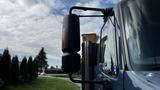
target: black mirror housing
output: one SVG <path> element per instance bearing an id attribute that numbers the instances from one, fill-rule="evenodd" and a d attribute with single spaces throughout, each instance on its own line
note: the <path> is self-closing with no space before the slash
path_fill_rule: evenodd
<path id="1" fill-rule="evenodd" d="M 69 14 L 71 15 L 66 15 L 64 18 L 63 24 L 62 37 L 62 51 L 65 52 L 72 52 L 70 53 L 74 52 L 78 52 L 80 49 L 80 27 L 79 20 L 79 16 L 78 16 L 74 14 Z"/>

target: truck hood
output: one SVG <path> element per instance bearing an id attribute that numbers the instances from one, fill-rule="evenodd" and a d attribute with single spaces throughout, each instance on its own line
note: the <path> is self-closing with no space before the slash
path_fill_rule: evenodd
<path id="1" fill-rule="evenodd" d="M 159 90 L 160 88 L 160 71 L 127 71 L 126 73 L 128 77 L 129 77 L 131 81 L 134 86 L 135 87 L 136 87 L 142 90 L 147 90 L 145 89 L 150 90 Z"/>

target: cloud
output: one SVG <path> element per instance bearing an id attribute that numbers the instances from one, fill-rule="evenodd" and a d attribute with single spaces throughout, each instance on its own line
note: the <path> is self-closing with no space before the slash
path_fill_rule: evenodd
<path id="1" fill-rule="evenodd" d="M 50 9 L 46 6 L 43 4 L 37 4 L 39 5 L 34 5 L 33 7 L 28 10 L 29 15 L 33 15 L 34 17 L 34 15 L 40 17 L 44 17 L 48 15 L 50 11 Z"/>

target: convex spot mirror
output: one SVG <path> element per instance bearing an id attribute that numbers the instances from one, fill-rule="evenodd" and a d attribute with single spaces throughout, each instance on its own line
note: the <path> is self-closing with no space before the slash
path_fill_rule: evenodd
<path id="1" fill-rule="evenodd" d="M 64 53 L 62 57 L 62 70 L 67 73 L 75 73 L 79 71 L 80 69 L 80 55 L 77 53 Z"/>

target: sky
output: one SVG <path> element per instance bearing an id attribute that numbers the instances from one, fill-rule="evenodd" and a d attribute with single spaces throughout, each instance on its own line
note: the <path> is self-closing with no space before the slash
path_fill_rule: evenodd
<path id="1" fill-rule="evenodd" d="M 4 48 L 8 48 L 10 52 L 11 56 L 13 56 L 17 55 L 20 61 L 24 56 L 28 57 L 31 56 L 34 58 L 38 53 L 40 51 L 41 47 L 44 47 L 45 51 L 47 54 L 47 60 L 49 65 L 54 65 L 52 66 L 58 65 L 60 68 L 61 64 L 61 58 L 62 54 L 61 47 L 62 27 L 63 19 L 64 15 L 67 15 L 70 7 L 75 6 L 83 6 L 87 7 L 104 8 L 111 7 L 117 4 L 118 0 L 0 0 L 0 53 L 2 53 L 4 49 Z M 81 25 L 81 34 L 86 33 L 99 33 L 99 30 L 103 22 L 103 20 L 99 18 L 82 18 L 84 19 L 80 19 Z M 85 14 L 83 15 L 92 14 L 96 12 L 92 12 L 84 11 L 86 12 L 78 11 L 74 11 L 74 13 L 79 14 Z"/>

